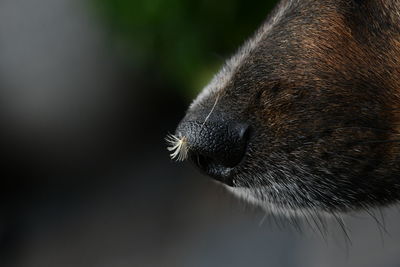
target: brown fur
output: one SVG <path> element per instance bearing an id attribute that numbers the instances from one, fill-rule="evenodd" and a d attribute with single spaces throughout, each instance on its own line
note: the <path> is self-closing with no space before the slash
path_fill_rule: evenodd
<path id="1" fill-rule="evenodd" d="M 281 1 L 280 7 L 286 6 L 286 10 L 279 20 L 233 71 L 232 79 L 216 91 L 221 97 L 211 120 L 217 121 L 220 116 L 249 123 L 253 130 L 243 162 L 232 171 L 233 184 L 238 187 L 252 188 L 254 197 L 263 202 L 266 198 L 271 203 L 283 208 L 316 208 L 326 210 L 344 210 L 390 203 L 400 199 L 400 0 L 308 0 Z M 210 94 L 189 110 L 185 120 L 201 120 L 215 101 L 216 92 Z M 275 192 L 270 187 L 275 183 L 284 188 Z"/>

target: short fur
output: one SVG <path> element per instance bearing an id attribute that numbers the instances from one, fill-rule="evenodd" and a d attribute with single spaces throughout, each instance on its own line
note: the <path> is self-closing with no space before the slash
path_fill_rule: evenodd
<path id="1" fill-rule="evenodd" d="M 234 170 L 232 191 L 256 204 L 269 209 L 291 211 L 309 210 L 331 212 L 346 211 L 390 204 L 400 200 L 400 0 L 282 0 L 258 32 L 227 63 L 191 105 L 184 120 L 204 119 L 211 109 L 215 109 L 209 118 L 210 122 L 222 116 L 249 123 L 252 130 L 244 159 Z M 213 106 L 218 95 L 218 105 Z"/>

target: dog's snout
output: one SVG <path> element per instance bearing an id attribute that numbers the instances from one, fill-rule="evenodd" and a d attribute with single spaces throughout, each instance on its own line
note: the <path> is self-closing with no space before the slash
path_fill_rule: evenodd
<path id="1" fill-rule="evenodd" d="M 232 184 L 229 180 L 231 169 L 240 163 L 245 154 L 249 132 L 249 128 L 248 124 L 222 120 L 204 123 L 194 121 L 182 122 L 177 129 L 177 134 L 187 138 L 189 149 L 189 157 L 198 167 L 209 175 L 228 184 Z"/>

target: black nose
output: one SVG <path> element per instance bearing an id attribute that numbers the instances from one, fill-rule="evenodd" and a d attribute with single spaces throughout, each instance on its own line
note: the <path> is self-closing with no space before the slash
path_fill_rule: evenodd
<path id="1" fill-rule="evenodd" d="M 193 163 L 208 175 L 229 185 L 233 184 L 230 178 L 231 170 L 240 163 L 245 154 L 249 132 L 249 128 L 247 124 L 243 123 L 238 123 L 220 120 L 222 121 L 216 121 L 204 123 L 195 121 L 183 122 L 178 126 L 177 134 L 186 137 L 189 145 L 189 156 Z"/>

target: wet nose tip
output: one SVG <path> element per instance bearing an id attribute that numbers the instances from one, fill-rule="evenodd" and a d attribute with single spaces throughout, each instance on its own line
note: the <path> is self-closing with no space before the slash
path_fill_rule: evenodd
<path id="1" fill-rule="evenodd" d="M 189 154 L 190 159 L 202 170 L 207 174 L 216 178 L 223 178 L 229 176 L 229 171 L 240 163 L 244 156 L 246 151 L 247 143 L 249 132 L 249 127 L 246 123 L 228 122 L 224 121 L 218 122 L 213 122 L 201 123 L 194 121 L 180 123 L 178 127 L 177 132 L 178 135 L 185 136 L 190 147 Z"/>

